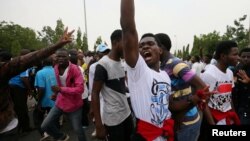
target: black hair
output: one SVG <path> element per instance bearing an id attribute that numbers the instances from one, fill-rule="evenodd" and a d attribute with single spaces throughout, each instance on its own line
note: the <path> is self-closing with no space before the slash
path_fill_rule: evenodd
<path id="1" fill-rule="evenodd" d="M 197 55 L 194 56 L 195 61 L 200 62 L 200 57 Z"/>
<path id="2" fill-rule="evenodd" d="M 12 56 L 12 54 L 7 51 L 3 50 L 0 52 L 0 61 L 2 62 L 6 62 L 10 60 L 11 60 Z"/>
<path id="3" fill-rule="evenodd" d="M 118 29 L 114 31 L 113 32 L 110 37 L 111 41 L 112 42 L 116 41 L 120 41 L 122 38 L 122 30 Z"/>
<path id="4" fill-rule="evenodd" d="M 224 54 L 228 55 L 230 52 L 231 48 L 236 47 L 238 47 L 237 43 L 234 41 L 229 40 L 227 41 L 221 41 L 217 43 L 219 44 L 217 44 L 214 58 L 217 60 L 220 59 L 220 55 L 223 54 Z"/>
<path id="5" fill-rule="evenodd" d="M 71 56 L 77 56 L 78 54 L 78 53 L 77 49 L 72 49 L 68 50 L 68 51 Z"/>
<path id="6" fill-rule="evenodd" d="M 211 60 L 212 59 L 212 55 L 210 54 L 206 54 L 205 56 L 209 59 Z"/>
<path id="7" fill-rule="evenodd" d="M 164 48 L 168 51 L 170 51 L 172 45 L 171 42 L 170 38 L 167 34 L 163 33 L 159 33 L 154 35 L 158 38 L 162 45 L 162 48 Z"/>
<path id="8" fill-rule="evenodd" d="M 56 53 L 60 51 L 64 51 L 68 53 L 66 54 L 69 54 L 69 51 L 65 48 L 61 48 L 57 50 Z"/>
<path id="9" fill-rule="evenodd" d="M 48 57 L 42 61 L 42 65 L 45 66 L 52 66 L 53 64 L 53 60 L 51 56 Z"/>
<path id="10" fill-rule="evenodd" d="M 155 40 L 158 46 L 161 47 L 162 45 L 160 41 L 154 34 L 150 33 L 146 33 L 144 34 L 143 34 L 140 40 L 141 40 L 146 37 L 153 37 Z"/>
<path id="11" fill-rule="evenodd" d="M 244 48 L 240 51 L 239 55 L 240 57 L 242 53 L 245 52 L 250 52 L 250 48 L 246 47 L 248 48 Z"/>
<path id="12" fill-rule="evenodd" d="M 70 62 L 76 65 L 77 65 L 78 59 L 77 54 L 78 56 L 78 53 L 76 49 L 71 49 L 67 52 L 69 52 L 69 58 Z"/>

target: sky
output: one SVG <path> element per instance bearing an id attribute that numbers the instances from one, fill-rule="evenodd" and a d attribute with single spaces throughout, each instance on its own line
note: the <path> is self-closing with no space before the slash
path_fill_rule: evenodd
<path id="1" fill-rule="evenodd" d="M 249 28 L 250 6 L 250 0 L 135 0 L 135 17 L 136 25 L 139 37 L 145 33 L 166 33 L 170 36 L 172 43 L 172 47 L 171 52 L 177 49 L 181 49 L 185 45 L 189 44 L 192 47 L 194 35 L 198 36 L 202 34 L 206 34 L 214 31 L 215 30 L 222 34 L 225 33 L 227 25 L 233 26 L 233 21 L 245 15 L 248 15 L 247 20 L 244 22 L 245 28 Z M 69 30 L 80 28 L 82 32 L 85 32 L 85 22 L 87 27 L 87 33 L 89 49 L 92 50 L 96 40 L 99 36 L 110 45 L 110 34 L 116 29 L 120 29 L 120 0 L 85 0 L 86 7 L 85 11 L 84 8 L 84 0 L 0 0 L 0 21 L 13 22 L 22 26 L 31 28 L 37 31 L 41 31 L 44 26 L 49 26 L 55 28 L 57 19 L 61 19 L 65 26 L 68 26 Z M 86 12 L 86 22 L 84 16 L 84 11 Z"/>

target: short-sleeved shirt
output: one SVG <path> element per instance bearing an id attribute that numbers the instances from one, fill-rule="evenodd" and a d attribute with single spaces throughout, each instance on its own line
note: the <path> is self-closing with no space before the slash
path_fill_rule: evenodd
<path id="1" fill-rule="evenodd" d="M 37 73 L 35 77 L 35 81 L 34 83 L 35 87 L 38 87 L 43 88 L 45 93 L 44 94 L 41 101 L 41 106 L 44 107 L 52 107 L 56 104 L 55 103 L 52 99 L 51 101 L 51 96 L 53 93 L 52 89 L 51 91 L 51 86 L 53 86 L 57 85 L 57 82 L 54 70 L 55 69 L 51 66 L 46 66 L 37 72 Z"/>
<path id="2" fill-rule="evenodd" d="M 231 70 L 229 69 L 226 70 L 226 73 L 223 72 L 213 65 L 211 65 L 205 72 L 201 74 L 201 77 L 204 82 L 210 86 L 209 89 L 211 91 L 215 91 L 215 94 L 211 95 L 209 100 L 208 105 L 209 107 L 222 112 L 226 112 L 232 109 L 231 105 L 232 97 L 232 89 L 234 86 L 233 74 Z"/>
<path id="3" fill-rule="evenodd" d="M 195 75 L 195 72 L 192 71 L 187 64 L 178 58 L 176 57 L 172 57 L 170 58 L 161 64 L 161 69 L 165 71 L 169 76 L 171 80 L 171 84 L 173 96 L 175 100 L 182 99 L 187 97 L 192 94 L 191 83 L 190 85 L 189 81 L 192 80 Z M 183 123 L 186 125 L 194 123 L 199 120 L 198 110 L 196 106 L 193 107 L 193 108 L 188 111 L 185 115 L 185 117 Z"/>
<path id="4" fill-rule="evenodd" d="M 9 81 L 9 85 L 14 85 L 18 86 L 22 88 L 25 88 L 24 84 L 21 79 L 23 77 L 29 77 L 29 69 L 27 69 L 27 70 L 23 72 L 18 75 L 16 75 L 16 76 L 11 78 Z"/>
<path id="5" fill-rule="evenodd" d="M 170 118 L 171 117 L 171 113 L 168 108 L 169 104 L 169 97 L 171 93 L 170 79 L 168 75 L 164 71 L 160 71 L 158 72 L 149 68 L 143 58 L 142 58 L 140 54 L 139 57 L 135 67 L 133 68 L 127 66 L 128 87 L 130 91 L 130 97 L 133 110 L 135 114 L 136 118 L 147 122 L 159 127 L 162 127 L 163 123 L 165 120 Z"/>
<path id="6" fill-rule="evenodd" d="M 131 113 L 125 93 L 126 88 L 125 87 L 125 72 L 123 67 L 121 63 L 121 61 L 115 61 L 111 59 L 107 56 L 104 56 L 98 63 L 96 67 L 94 79 L 94 81 L 101 81 L 105 82 L 101 90 L 101 93 L 103 97 L 104 102 L 103 113 L 102 119 L 104 123 L 105 124 L 109 126 L 114 126 L 119 124 L 123 122 Z"/>

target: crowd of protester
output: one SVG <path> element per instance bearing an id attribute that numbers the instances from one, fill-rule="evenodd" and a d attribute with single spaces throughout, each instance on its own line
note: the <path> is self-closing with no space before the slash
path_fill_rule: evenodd
<path id="1" fill-rule="evenodd" d="M 250 125 L 250 48 L 246 47 L 239 51 L 237 43 L 233 41 L 219 41 L 213 54 L 202 54 L 179 58 L 170 53 L 171 47 L 171 40 L 166 33 L 146 33 L 139 39 L 137 32 L 135 20 L 135 8 L 133 0 L 121 0 L 121 29 L 114 30 L 110 36 L 111 44 L 109 48 L 105 42 L 98 45 L 95 52 L 83 52 L 82 50 L 61 48 L 72 41 L 72 32 L 65 30 L 60 40 L 55 45 L 36 51 L 22 50 L 18 56 L 13 56 L 5 50 L 0 50 L 0 141 L 17 141 L 21 135 L 28 134 L 33 130 L 38 130 L 41 136 L 41 141 L 51 140 L 66 141 L 70 138 L 68 134 L 61 131 L 60 121 L 66 117 L 71 124 L 74 132 L 77 136 L 79 141 L 86 141 L 85 129 L 93 122 L 95 127 L 92 136 L 105 141 L 174 141 L 206 141 L 206 126 L 213 125 Z M 35 127 L 31 127 L 27 104 L 27 98 L 31 95 L 37 100 L 33 116 Z"/>

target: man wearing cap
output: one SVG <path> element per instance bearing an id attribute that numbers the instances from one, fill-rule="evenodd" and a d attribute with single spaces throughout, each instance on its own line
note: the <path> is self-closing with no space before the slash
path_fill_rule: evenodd
<path id="1" fill-rule="evenodd" d="M 131 116 L 131 112 L 128 103 L 125 93 L 125 72 L 121 62 L 121 57 L 123 56 L 122 45 L 122 30 L 115 30 L 111 35 L 112 48 L 109 54 L 101 58 L 96 66 L 92 91 L 92 101 L 91 105 L 93 110 L 95 121 L 96 130 L 96 134 L 97 138 L 102 139 L 107 139 L 110 141 L 130 141 L 130 136 L 132 132 L 133 128 L 133 124 Z M 100 93 L 101 93 L 104 101 L 103 114 L 102 119 L 100 112 Z M 104 46 L 100 46 L 98 51 L 104 51 L 106 47 Z"/>
<path id="2" fill-rule="evenodd" d="M 106 44 L 99 44 L 97 47 L 96 52 L 96 56 L 95 54 L 96 58 L 95 56 L 90 62 L 89 67 L 89 84 L 88 82 L 89 87 L 89 91 L 91 94 L 92 90 L 92 89 L 94 77 L 96 65 L 97 65 L 99 60 L 104 56 L 108 54 L 110 51 L 110 50 L 107 46 Z M 102 117 L 103 111 L 103 102 L 104 104 L 103 99 L 101 94 L 100 97 L 100 113 Z M 93 116 L 93 112 L 91 108 L 90 110 L 90 115 L 92 119 Z M 92 136 L 96 136 L 96 130 L 94 130 L 92 134 Z M 91 101 L 91 95 L 89 95 L 89 101 Z"/>

